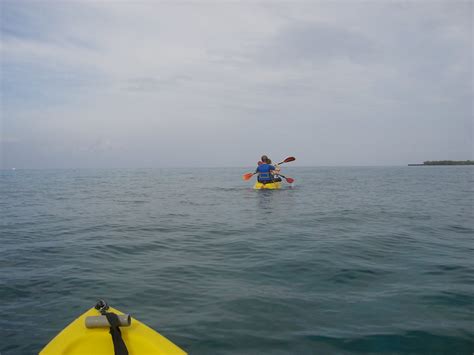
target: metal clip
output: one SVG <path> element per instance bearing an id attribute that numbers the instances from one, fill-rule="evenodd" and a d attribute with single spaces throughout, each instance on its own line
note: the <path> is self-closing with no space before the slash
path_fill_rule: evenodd
<path id="1" fill-rule="evenodd" d="M 105 300 L 101 299 L 99 299 L 94 308 L 98 310 L 101 314 L 103 314 L 109 309 L 109 305 L 108 304 Z"/>

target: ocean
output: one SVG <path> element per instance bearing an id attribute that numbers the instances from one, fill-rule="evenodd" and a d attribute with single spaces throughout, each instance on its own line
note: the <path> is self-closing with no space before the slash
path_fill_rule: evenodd
<path id="1" fill-rule="evenodd" d="M 257 191 L 240 177 L 251 169 L 232 168 L 214 169 L 148 169 L 2 170 L 0 176 L 0 355 L 36 353 L 70 322 L 101 298 L 152 327 L 191 354 L 470 354 L 474 352 L 474 270 L 473 167 L 330 167 L 296 168 L 287 163 L 281 172 L 295 179 L 294 187 L 287 184 L 280 191 Z"/>

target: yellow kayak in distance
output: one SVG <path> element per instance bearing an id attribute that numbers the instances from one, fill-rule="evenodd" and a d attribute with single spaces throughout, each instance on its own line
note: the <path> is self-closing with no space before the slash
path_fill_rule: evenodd
<path id="1" fill-rule="evenodd" d="M 109 324 L 105 317 L 95 308 L 91 308 L 75 320 L 65 328 L 43 348 L 39 355 L 115 355 L 114 345 L 110 331 L 111 329 Z M 121 317 L 130 325 L 120 326 L 120 333 L 129 355 L 144 355 L 148 354 L 165 355 L 184 355 L 187 353 L 157 332 L 139 321 L 127 315 Z M 123 313 L 111 307 L 106 311 L 114 313 L 120 317 Z M 106 325 L 97 325 L 103 319 L 105 319 Z"/>
<path id="2" fill-rule="evenodd" d="M 259 182 L 256 182 L 254 186 L 254 189 L 260 190 L 261 189 L 268 189 L 273 190 L 280 189 L 281 187 L 281 183 L 279 182 L 268 183 L 264 184 Z"/>

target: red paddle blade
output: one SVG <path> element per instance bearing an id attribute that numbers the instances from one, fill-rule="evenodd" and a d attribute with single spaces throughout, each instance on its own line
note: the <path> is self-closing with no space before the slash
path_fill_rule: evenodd
<path id="1" fill-rule="evenodd" d="M 292 183 L 294 182 L 294 179 L 292 178 L 286 178 L 286 181 L 291 184 Z"/>
<path id="2" fill-rule="evenodd" d="M 289 157 L 287 158 L 283 161 L 277 164 L 278 165 L 289 162 L 296 160 L 296 158 L 294 157 Z"/>
<path id="3" fill-rule="evenodd" d="M 252 173 L 247 173 L 242 176 L 243 180 L 247 181 L 248 180 L 255 174 Z"/>

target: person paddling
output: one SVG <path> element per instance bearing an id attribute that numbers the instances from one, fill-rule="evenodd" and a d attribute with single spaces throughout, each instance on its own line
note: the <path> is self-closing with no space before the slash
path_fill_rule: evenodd
<path id="1" fill-rule="evenodd" d="M 278 164 L 274 165 L 272 165 L 272 163 L 271 159 L 268 159 L 268 164 L 269 164 L 275 167 L 275 170 L 271 172 L 273 180 L 273 182 L 281 182 L 282 180 L 279 175 L 279 173 L 281 170 L 280 166 Z"/>
<path id="2" fill-rule="evenodd" d="M 258 174 L 257 181 L 263 184 L 272 183 L 276 181 L 273 175 L 274 173 L 279 171 L 276 166 L 271 165 L 271 161 L 266 155 L 262 155 L 261 160 L 262 164 L 259 164 L 255 172 L 256 173 Z M 279 179 L 278 177 L 279 181 L 281 181 L 280 177 Z"/>

